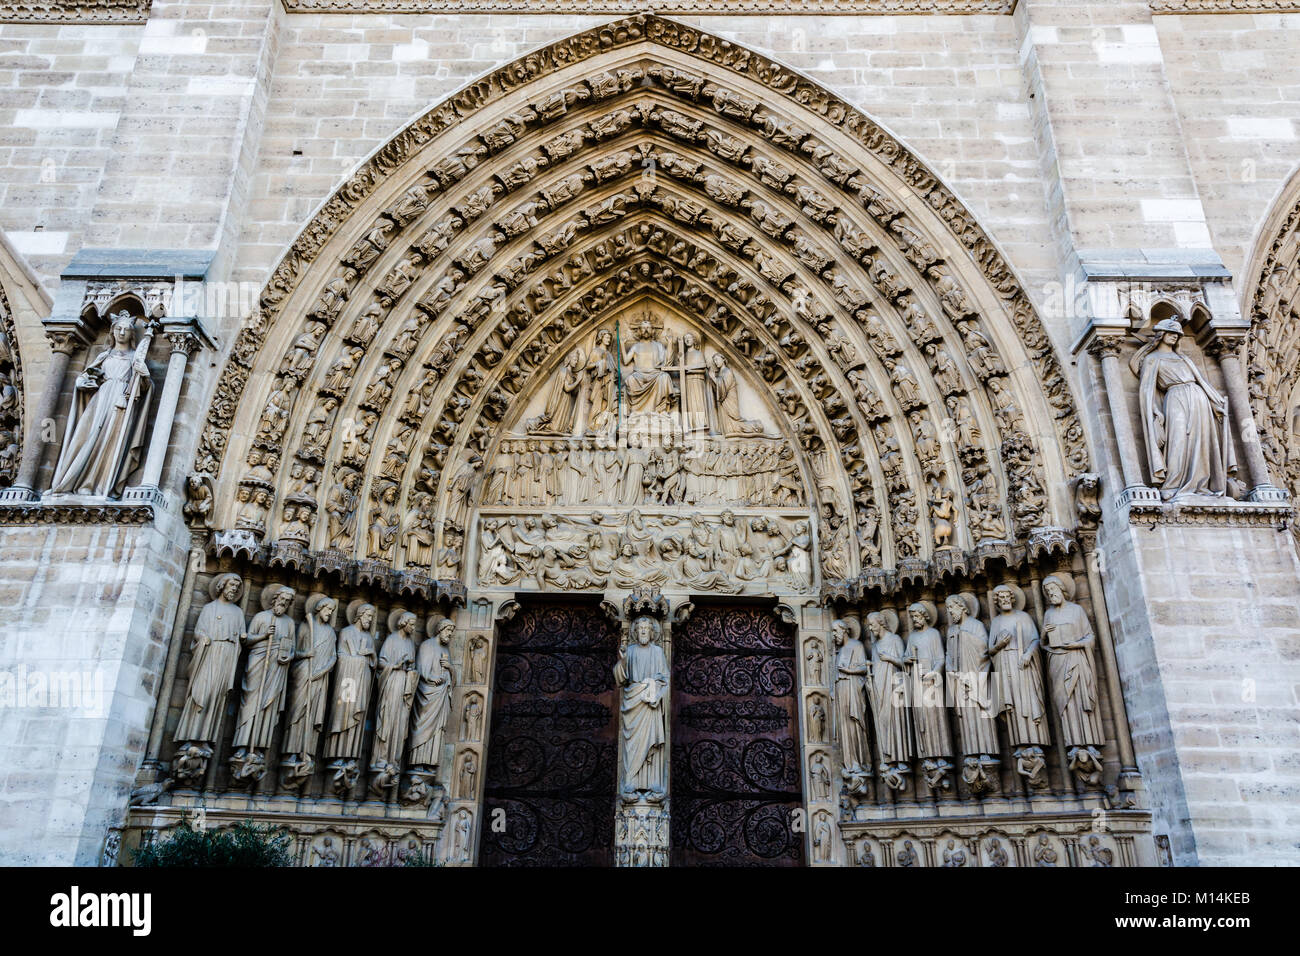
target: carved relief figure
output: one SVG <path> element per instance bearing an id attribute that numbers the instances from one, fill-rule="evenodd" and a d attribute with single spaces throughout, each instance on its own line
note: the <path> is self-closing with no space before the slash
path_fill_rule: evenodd
<path id="1" fill-rule="evenodd" d="M 672 360 L 671 348 L 656 336 L 653 323 L 647 316 L 638 323 L 634 340 L 624 345 L 621 360 L 625 367 L 622 379 L 630 413 L 659 413 L 671 411 L 674 403 L 674 386 L 671 375 L 664 369 Z"/>
<path id="2" fill-rule="evenodd" d="M 303 783 L 314 770 L 313 756 L 323 727 L 331 672 L 335 667 L 337 651 L 337 634 L 333 625 L 337 602 L 323 594 L 315 593 L 308 597 L 304 607 L 305 619 L 299 626 L 292 673 L 292 691 L 282 752 L 287 755 L 285 763 L 290 769 L 290 780 Z"/>
<path id="3" fill-rule="evenodd" d="M 49 493 L 120 497 L 128 476 L 139 463 L 145 437 L 152 386 L 145 360 L 153 332 L 148 327 L 138 346 L 133 343 L 133 321 L 126 311 L 115 315 L 110 329 L 111 343 L 77 376 L 75 396 Z"/>
<path id="4" fill-rule="evenodd" d="M 653 803 L 661 802 L 667 793 L 665 744 L 666 740 L 666 703 L 669 681 L 669 668 L 662 648 L 659 622 L 653 618 L 644 616 L 636 619 L 631 626 L 633 642 L 622 647 L 614 671 L 616 683 L 621 687 L 622 779 L 620 788 L 624 802 L 631 803 L 643 800 Z"/>
<path id="5" fill-rule="evenodd" d="M 285 700 L 290 665 L 295 655 L 295 626 L 288 613 L 296 593 L 289 587 L 269 585 L 262 590 L 261 601 L 264 610 L 255 615 L 243 642 L 248 650 L 241 688 L 242 693 L 233 742 L 235 753 L 231 758 L 232 772 L 237 780 L 260 779 L 265 772 L 265 749 L 270 748 Z"/>
<path id="6" fill-rule="evenodd" d="M 197 745 L 202 753 L 201 766 L 192 766 L 195 773 L 187 778 L 176 775 L 186 782 L 198 782 L 212 753 L 211 745 L 218 740 L 228 693 L 233 688 L 240 648 L 247 632 L 246 621 L 238 602 L 243 589 L 243 581 L 237 574 L 216 575 L 209 585 L 210 602 L 204 606 L 195 625 L 192 641 L 188 683 L 180 720 L 173 738 L 179 744 Z"/>
<path id="7" fill-rule="evenodd" d="M 860 639 L 860 624 L 855 618 L 835 620 L 832 626 L 833 641 L 836 647 L 836 675 L 833 698 L 841 752 L 842 772 L 846 790 L 853 795 L 864 795 L 869 781 L 871 757 L 868 740 L 868 729 L 865 689 L 870 667 L 865 649 Z"/>
<path id="8" fill-rule="evenodd" d="M 1151 482 L 1160 486 L 1162 498 L 1166 501 L 1187 495 L 1224 496 L 1227 486 L 1227 476 L 1236 470 L 1235 454 L 1231 440 L 1227 399 L 1211 386 L 1194 362 L 1176 350 L 1183 331 L 1177 319 L 1160 320 L 1154 327 L 1155 337 L 1130 358 L 1130 367 L 1139 377 L 1139 401 Z"/>
<path id="9" fill-rule="evenodd" d="M 1074 583 L 1072 576 L 1062 574 L 1046 576 L 1041 586 L 1048 605 L 1043 616 L 1043 647 L 1046 652 L 1053 699 L 1060 715 L 1059 729 L 1066 746 L 1070 767 L 1086 782 L 1094 786 L 1100 783 L 1102 769 L 1100 749 L 1105 741 L 1098 701 L 1098 685 L 1093 650 L 1095 639 L 1091 625 L 1083 608 L 1073 601 Z"/>
<path id="10" fill-rule="evenodd" d="M 449 644 L 456 625 L 446 617 L 430 620 L 429 638 L 422 643 L 416 658 L 416 671 L 418 675 L 410 744 L 410 762 L 412 766 L 433 767 L 440 764 L 445 725 L 449 716 L 453 679 L 449 655 Z"/>
<path id="11" fill-rule="evenodd" d="M 721 353 L 715 353 L 712 358 L 709 379 L 713 387 L 713 394 L 717 417 L 717 428 L 728 437 L 743 437 L 763 434 L 763 426 L 760 421 L 745 419 L 741 414 L 737 381 L 734 373 L 729 367 L 725 356 Z"/>

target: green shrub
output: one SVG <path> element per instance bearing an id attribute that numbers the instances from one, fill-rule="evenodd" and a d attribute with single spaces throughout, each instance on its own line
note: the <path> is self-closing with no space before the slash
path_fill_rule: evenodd
<path id="1" fill-rule="evenodd" d="M 225 830 L 195 829 L 184 814 L 179 826 L 165 838 L 157 840 L 133 852 L 133 865 L 139 867 L 279 867 L 291 865 L 288 833 L 280 828 L 243 821 Z"/>

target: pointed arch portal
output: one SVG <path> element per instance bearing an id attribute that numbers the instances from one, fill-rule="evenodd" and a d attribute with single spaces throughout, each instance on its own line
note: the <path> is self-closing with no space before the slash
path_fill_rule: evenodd
<path id="1" fill-rule="evenodd" d="M 484 556 L 501 539 L 477 523 L 578 504 L 665 514 L 688 505 L 731 505 L 745 534 L 754 508 L 777 508 L 769 529 L 774 591 L 876 586 L 1012 549 L 1039 531 L 1070 526 L 1067 481 L 1087 468 L 1087 451 L 1069 387 L 1038 319 L 1005 260 L 946 186 L 878 125 L 810 81 L 735 45 L 665 19 L 641 15 L 567 39 L 492 73 L 416 121 L 368 160 L 323 207 L 284 258 L 237 338 L 217 386 L 196 458 L 197 481 L 213 480 L 218 547 L 231 555 L 267 548 L 289 566 L 357 567 L 362 578 L 419 588 L 424 581 L 597 590 L 603 572 L 581 564 L 581 547 L 547 551 L 542 529 L 513 535 L 505 560 Z M 631 466 L 645 488 L 587 489 L 582 476 L 589 444 L 597 462 L 614 450 L 623 483 Z M 664 488 L 664 448 L 718 472 Z M 592 421 L 591 402 L 614 403 L 613 416 Z M 689 525 L 680 537 L 682 564 L 691 571 Z M 587 526 L 560 529 L 564 541 L 590 537 Z M 545 560 L 519 560 L 536 538 Z"/>

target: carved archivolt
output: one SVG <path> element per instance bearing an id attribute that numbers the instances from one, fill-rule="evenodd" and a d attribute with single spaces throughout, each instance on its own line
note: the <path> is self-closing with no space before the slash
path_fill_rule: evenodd
<path id="1" fill-rule="evenodd" d="M 859 113 L 781 67 L 713 37 L 656 17 L 638 16 L 551 46 L 489 76 L 417 121 L 374 156 L 325 206 L 278 266 L 257 310 L 239 333 L 217 387 L 196 459 L 196 472 L 224 478 L 211 523 L 239 547 L 271 546 L 287 564 L 299 553 L 398 568 L 440 579 L 463 579 L 472 512 L 493 502 L 492 472 L 504 453 L 568 457 L 601 432 L 573 403 L 593 387 L 592 355 L 638 336 L 632 313 L 648 315 L 664 348 L 694 348 L 745 401 L 711 425 L 714 437 L 758 457 L 764 429 L 792 448 L 821 547 L 821 579 L 837 580 L 1023 538 L 1038 529 L 1072 525 L 1064 483 L 1087 467 L 1087 451 L 1068 385 L 1034 310 L 1000 254 L 953 197 L 912 155 Z M 660 411 L 685 409 L 694 382 L 679 361 L 671 374 L 649 363 L 645 385 Z M 661 482 L 619 505 L 682 505 Z M 619 449 L 646 447 L 613 430 Z M 642 393 L 628 383 L 629 410 Z M 614 361 L 620 380 L 633 366 Z"/>
<path id="2" fill-rule="evenodd" d="M 1293 498 L 1300 494 L 1300 174 L 1294 175 L 1268 223 L 1252 262 L 1260 264 L 1248 274 L 1258 277 L 1250 304 L 1251 328 L 1248 349 L 1248 386 L 1263 452 L 1280 486 L 1289 490 Z"/>
<path id="3" fill-rule="evenodd" d="M 0 487 L 8 487 L 14 482 L 20 461 L 23 435 L 23 376 L 16 329 L 13 314 L 4 291 L 0 287 Z"/>

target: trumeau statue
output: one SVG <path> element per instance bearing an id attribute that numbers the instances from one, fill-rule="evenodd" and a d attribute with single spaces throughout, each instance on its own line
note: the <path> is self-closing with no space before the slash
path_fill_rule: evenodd
<path id="1" fill-rule="evenodd" d="M 418 677 L 411 731 L 409 763 L 414 766 L 433 767 L 440 763 L 445 728 L 450 711 L 453 680 L 448 647 L 456 625 L 448 618 L 435 618 L 430 620 L 428 627 L 428 639 L 422 643 L 416 656 L 416 670 Z"/>
<path id="2" fill-rule="evenodd" d="M 292 668 L 292 690 L 286 720 L 286 730 L 281 749 L 285 755 L 286 779 L 291 785 L 304 783 L 311 775 L 315 766 L 313 757 L 323 728 L 331 674 L 336 665 L 337 635 L 333 623 L 338 603 L 324 594 L 314 593 L 308 597 L 304 607 L 305 619 L 299 626 L 295 658 Z"/>
<path id="3" fill-rule="evenodd" d="M 114 316 L 110 330 L 111 342 L 77 377 L 75 395 L 49 494 L 72 494 L 119 497 L 128 477 L 140 461 L 145 438 L 152 387 L 145 359 L 153 333 L 148 326 L 138 346 L 133 344 L 133 319 L 124 311 Z"/>
<path id="4" fill-rule="evenodd" d="M 1105 741 L 1098 699 L 1098 685 L 1093 650 L 1095 639 L 1091 625 L 1083 608 L 1073 601 L 1074 581 L 1068 574 L 1046 576 L 1041 586 L 1048 605 L 1043 617 L 1043 646 L 1046 653 L 1053 698 L 1060 716 L 1060 732 L 1065 742 L 1070 768 L 1088 784 L 1095 786 L 1101 782 L 1102 767 L 1100 750 Z"/>
<path id="5" fill-rule="evenodd" d="M 415 669 L 415 650 L 414 635 L 418 626 L 416 614 L 398 608 L 391 612 L 389 618 L 390 632 L 379 653 L 374 738 L 370 767 L 372 773 L 371 790 L 380 796 L 397 783 L 418 674 Z"/>
<path id="6" fill-rule="evenodd" d="M 667 758 L 665 752 L 667 736 L 667 717 L 666 706 L 669 683 L 669 669 L 663 649 L 659 621 L 643 615 L 635 619 L 631 626 L 632 642 L 621 648 L 614 672 L 615 681 L 622 689 L 621 699 L 622 777 L 620 789 L 624 803 L 661 803 L 667 794 Z"/>
<path id="7" fill-rule="evenodd" d="M 841 753 L 842 774 L 847 792 L 856 796 L 865 795 L 869 781 L 871 756 L 868 738 L 868 724 L 865 692 L 870 665 L 860 637 L 860 624 L 855 618 L 837 619 L 832 625 L 832 635 L 836 649 L 836 674 L 833 698 Z"/>
<path id="8" fill-rule="evenodd" d="M 248 649 L 241 689 L 242 694 L 233 741 L 235 752 L 231 759 L 232 773 L 235 779 L 242 782 L 260 780 L 266 771 L 265 752 L 272 744 L 286 696 L 290 666 L 295 656 L 295 625 L 288 613 L 295 596 L 293 589 L 280 585 L 268 585 L 262 589 L 261 600 L 263 610 L 254 616 L 243 642 Z"/>
<path id="9" fill-rule="evenodd" d="M 963 758 L 963 778 L 974 793 L 982 793 L 994 787 L 996 776 L 989 776 L 989 769 L 997 764 L 998 747 L 995 711 L 991 695 L 991 661 L 988 632 L 978 617 L 979 602 L 973 593 L 964 592 L 948 596 L 945 605 L 948 620 L 946 666 Z"/>
<path id="10" fill-rule="evenodd" d="M 341 796 L 347 796 L 360 773 L 357 763 L 362 753 L 365 719 L 370 699 L 376 656 L 374 632 L 377 612 L 373 605 L 355 599 L 347 609 L 347 625 L 339 635 L 333 695 L 324 754 L 333 772 L 332 785 Z"/>
<path id="11" fill-rule="evenodd" d="M 243 581 L 237 574 L 219 574 L 210 582 L 209 593 L 212 599 L 200 612 L 193 634 L 188 684 L 180 720 L 174 735 L 179 750 L 197 749 L 190 757 L 202 759 L 189 765 L 192 773 L 186 776 L 175 774 L 185 782 L 194 783 L 201 780 L 214 743 L 219 739 L 228 694 L 233 687 L 242 643 L 247 633 L 246 619 L 238 604 L 243 588 Z"/>
<path id="12" fill-rule="evenodd" d="M 1041 748 L 1050 743 L 1049 727 L 1045 707 L 1038 631 L 1031 617 L 1024 611 L 1025 593 L 1015 584 L 1001 584 L 994 589 L 993 596 L 997 612 L 989 626 L 990 648 L 998 681 L 1001 711 L 1005 718 L 1009 741 L 1015 749 L 1018 772 L 1027 777 L 1032 786 L 1041 787 L 1047 784 Z"/>
<path id="13" fill-rule="evenodd" d="M 1193 361 L 1176 350 L 1184 331 L 1177 319 L 1163 319 L 1154 326 L 1155 336 L 1132 356 L 1129 367 L 1139 376 L 1139 402 L 1151 481 L 1160 487 L 1162 498 L 1166 501 L 1189 495 L 1224 496 L 1227 486 L 1227 476 L 1236 470 L 1235 454 L 1231 439 L 1227 399 L 1211 386 Z"/>
<path id="14" fill-rule="evenodd" d="M 891 608 L 868 614 L 867 622 L 872 641 L 870 692 L 875 724 L 881 778 L 891 789 L 900 790 L 905 786 L 910 761 L 913 755 L 913 737 L 911 720 L 910 691 L 906 676 L 906 649 L 898 630 L 898 616 Z"/>
<path id="15" fill-rule="evenodd" d="M 917 750 L 927 781 L 933 789 L 947 789 L 949 785 L 946 775 L 951 766 L 947 759 L 953 752 L 947 720 L 944 677 L 945 655 L 943 640 L 935 626 L 937 611 L 930 601 L 912 603 L 907 609 L 910 627 L 906 650 L 906 659 L 911 685 L 913 716 Z"/>

